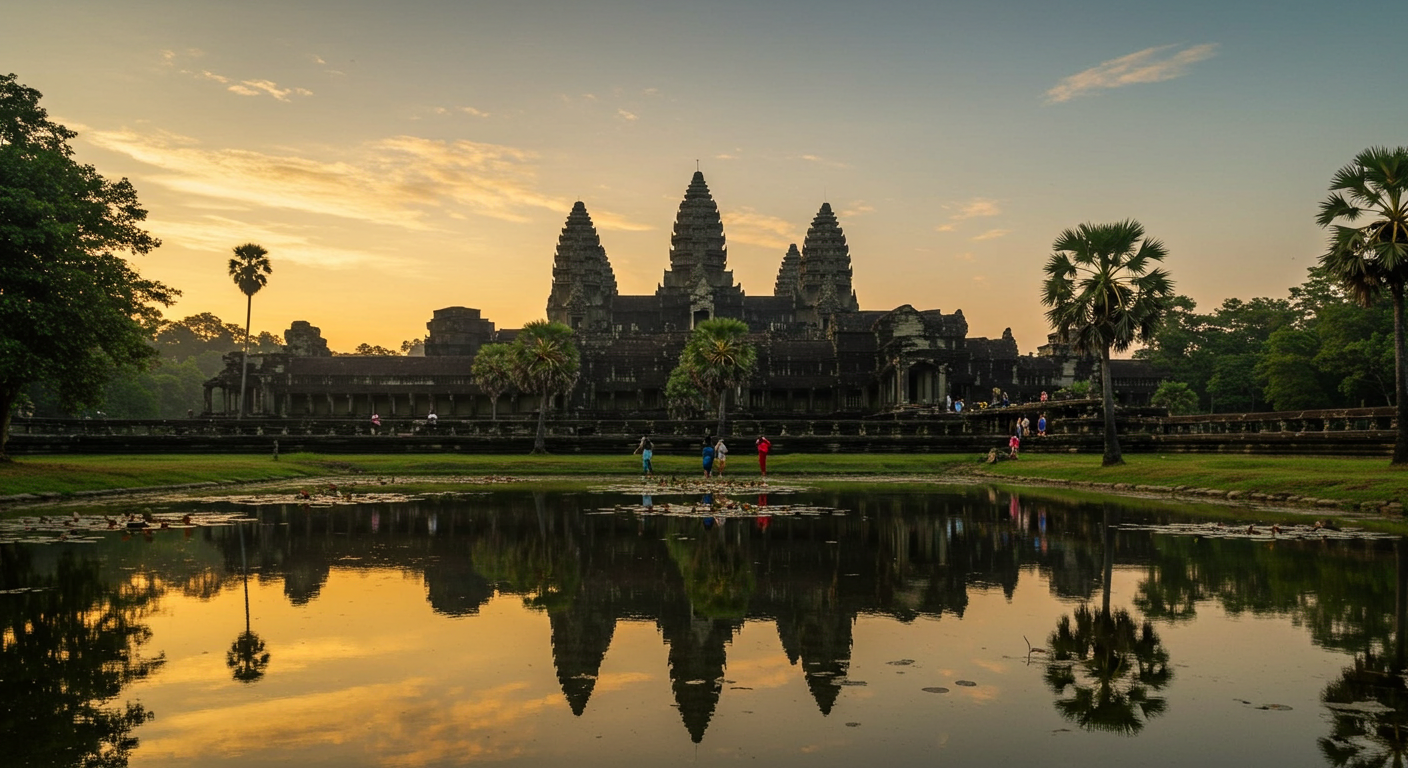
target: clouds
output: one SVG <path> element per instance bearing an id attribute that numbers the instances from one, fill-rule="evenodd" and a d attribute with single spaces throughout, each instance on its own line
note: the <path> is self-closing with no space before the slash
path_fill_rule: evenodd
<path id="1" fill-rule="evenodd" d="M 333 161 L 239 149 L 207 149 L 192 139 L 165 132 L 144 133 L 127 130 L 87 132 L 85 140 L 160 170 L 148 179 L 176 191 L 253 206 L 278 208 L 366 221 L 414 230 L 429 229 L 428 214 L 435 209 L 463 208 L 481 215 L 513 222 L 525 222 L 531 209 L 568 210 L 570 203 L 536 190 L 535 154 L 511 147 L 468 141 L 442 141 L 403 135 L 367 142 L 338 153 L 341 159 Z"/>
<path id="2" fill-rule="evenodd" d="M 182 74 L 198 79 L 212 81 L 226 86 L 227 91 L 246 97 L 269 96 L 279 101 L 289 102 L 291 96 L 309 97 L 313 95 L 312 91 L 302 87 L 283 87 L 269 79 L 247 79 L 239 80 L 204 69 L 196 70 L 183 68 L 176 71 Z M 181 59 L 196 59 L 204 56 L 204 52 L 199 49 L 191 48 L 180 52 L 170 49 L 162 50 L 160 54 L 164 66 L 175 69 Z M 316 63 L 323 64 L 322 60 L 314 55 Z"/>
<path id="3" fill-rule="evenodd" d="M 1217 44 L 1207 43 L 1176 50 L 1177 46 L 1171 45 L 1153 47 L 1104 62 L 1097 66 L 1067 77 L 1045 93 L 1048 103 L 1061 103 L 1080 96 L 1133 84 L 1167 81 L 1185 75 L 1192 64 L 1209 59 L 1216 55 Z"/>
<path id="4" fill-rule="evenodd" d="M 966 201 L 952 205 L 944 205 L 946 209 L 953 210 L 948 222 L 935 227 L 935 231 L 945 233 L 958 231 L 964 222 L 973 219 L 989 218 L 1002 215 L 1004 212 L 999 201 L 982 197 L 975 197 Z M 969 239 L 973 241 L 982 241 L 996 239 L 1009 234 L 1009 229 L 989 229 Z"/>
<path id="5" fill-rule="evenodd" d="M 781 250 L 785 250 L 789 245 L 800 241 L 799 233 L 790 222 L 781 218 L 758 212 L 752 208 L 742 207 L 722 214 L 728 239 L 732 241 Z"/>
<path id="6" fill-rule="evenodd" d="M 245 80 L 229 86 L 226 90 L 244 96 L 251 96 L 268 95 L 280 101 L 289 102 L 289 95 L 312 96 L 312 91 L 300 87 L 288 88 L 282 88 L 272 81 L 260 79 L 258 80 Z"/>

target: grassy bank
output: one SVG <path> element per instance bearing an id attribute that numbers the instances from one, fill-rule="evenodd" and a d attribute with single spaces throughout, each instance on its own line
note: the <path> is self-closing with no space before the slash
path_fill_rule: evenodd
<path id="1" fill-rule="evenodd" d="M 1192 487 L 1310 496 L 1351 502 L 1408 500 L 1408 471 L 1391 470 L 1383 459 L 1209 455 L 1132 455 L 1123 467 L 1101 468 L 1099 455 L 1028 454 L 1019 461 L 986 466 L 970 455 L 827 454 L 823 455 L 778 455 L 769 460 L 774 479 L 956 476 L 981 471 L 1016 484 L 1027 478 Z M 518 456 L 432 455 L 419 454 L 361 455 L 286 454 L 277 461 L 262 455 L 159 455 L 26 457 L 0 466 L 0 495 L 136 488 L 206 482 L 254 481 L 351 474 L 379 476 L 447 475 L 504 475 L 594 479 L 639 477 L 639 458 L 632 456 Z M 657 475 L 691 477 L 702 473 L 697 457 L 665 455 L 654 459 Z M 726 474 L 739 477 L 757 477 L 756 457 L 736 456 Z"/>

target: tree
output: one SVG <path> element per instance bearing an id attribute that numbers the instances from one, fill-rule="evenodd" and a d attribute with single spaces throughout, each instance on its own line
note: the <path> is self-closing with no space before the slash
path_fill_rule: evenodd
<path id="1" fill-rule="evenodd" d="M 573 331 L 565 324 L 543 320 L 527 323 L 512 343 L 512 377 L 516 386 L 524 392 L 538 395 L 540 399 L 537 430 L 533 450 L 535 454 L 545 453 L 545 415 L 555 395 L 567 393 L 576 383 L 580 368 L 580 354 L 572 339 Z"/>
<path id="2" fill-rule="evenodd" d="M 1196 413 L 1198 409 L 1198 398 L 1188 385 L 1181 382 L 1169 381 L 1161 381 L 1150 401 L 1153 405 L 1166 407 L 1171 415 L 1186 415 Z"/>
<path id="3" fill-rule="evenodd" d="M 696 326 L 681 355 L 679 367 L 684 368 L 704 396 L 717 402 L 718 423 L 715 434 L 721 437 L 725 434 L 727 396 L 729 391 L 742 385 L 754 371 L 757 356 L 755 347 L 747 341 L 748 326 L 737 319 L 716 318 L 701 322 Z"/>
<path id="4" fill-rule="evenodd" d="M 708 402 L 696 384 L 692 370 L 686 365 L 680 364 L 672 371 L 668 379 L 665 394 L 667 411 L 672 418 L 681 419 L 697 418 L 701 413 L 708 410 Z"/>
<path id="5" fill-rule="evenodd" d="M 1317 224 L 1332 230 L 1329 245 L 1320 262 L 1356 301 L 1366 306 L 1386 292 L 1391 296 L 1394 321 L 1394 400 L 1396 407 L 1397 434 L 1391 465 L 1408 468 L 1408 362 L 1405 347 L 1404 292 L 1408 277 L 1408 147 L 1372 147 L 1361 152 L 1332 178 L 1329 197 L 1321 204 Z M 1349 226 L 1337 222 L 1356 223 L 1366 217 L 1371 220 L 1359 226 Z"/>
<path id="6" fill-rule="evenodd" d="M 379 345 L 373 345 L 366 343 L 360 343 L 351 354 L 356 355 L 383 356 L 397 356 L 400 354 L 395 351 Z"/>
<path id="7" fill-rule="evenodd" d="M 0 76 L 0 461 L 5 461 L 12 408 L 24 386 L 43 381 L 53 388 L 64 407 L 72 411 L 100 403 L 105 379 L 115 369 L 144 367 L 157 354 L 147 340 L 161 317 L 156 305 L 169 305 L 180 292 L 139 276 L 121 254 L 144 255 L 160 244 L 138 225 L 147 217 L 129 181 L 109 182 L 91 166 L 77 163 L 68 142 L 77 134 L 51 121 L 39 104 L 40 92 L 21 85 L 12 74 Z"/>
<path id="8" fill-rule="evenodd" d="M 475 384 L 491 398 L 491 419 L 497 420 L 497 399 L 513 385 L 513 350 L 510 345 L 493 343 L 481 345 L 471 365 L 471 376 Z"/>
<path id="9" fill-rule="evenodd" d="M 244 332 L 244 353 L 242 362 L 240 400 L 237 418 L 242 418 L 245 410 L 246 385 L 250 336 L 249 332 L 252 309 L 252 296 L 267 284 L 267 275 L 272 272 L 267 250 L 255 243 L 247 243 L 234 248 L 235 256 L 228 262 L 228 274 L 247 298 L 247 317 Z"/>
<path id="10" fill-rule="evenodd" d="M 1116 433 L 1110 357 L 1112 352 L 1124 352 L 1131 344 L 1151 338 L 1173 300 L 1173 285 L 1163 268 L 1151 268 L 1151 262 L 1162 262 L 1167 252 L 1161 241 L 1145 237 L 1144 227 L 1135 220 L 1099 225 L 1086 223 L 1061 233 L 1052 245 L 1054 251 L 1045 268 L 1047 278 L 1043 287 L 1042 304 L 1050 308 L 1046 314 L 1054 330 L 1080 354 L 1100 354 L 1105 443 L 1103 466 L 1123 464 Z"/>

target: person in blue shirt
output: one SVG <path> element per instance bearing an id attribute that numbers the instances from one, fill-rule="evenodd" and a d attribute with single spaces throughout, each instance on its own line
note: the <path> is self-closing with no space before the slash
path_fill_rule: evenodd
<path id="1" fill-rule="evenodd" d="M 637 448 L 633 453 L 640 453 L 642 457 L 642 468 L 644 477 L 648 478 L 653 476 L 652 460 L 653 456 L 653 443 L 647 436 L 643 436 L 640 443 Z"/>
<path id="2" fill-rule="evenodd" d="M 712 435 L 706 435 L 703 446 L 702 455 L 703 470 L 705 479 L 712 478 L 713 465 L 715 453 Z"/>

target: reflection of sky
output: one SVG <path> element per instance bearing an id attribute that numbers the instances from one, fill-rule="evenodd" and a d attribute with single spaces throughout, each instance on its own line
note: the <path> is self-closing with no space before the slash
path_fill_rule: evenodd
<path id="1" fill-rule="evenodd" d="M 1165 691 L 1170 707 L 1136 739 L 1079 731 L 1056 714 L 1039 665 L 1027 666 L 1025 638 L 1038 646 L 1072 604 L 1055 598 L 1035 569 L 1025 570 L 1010 602 L 999 590 L 972 589 L 964 617 L 920 618 L 907 624 L 876 614 L 855 620 L 849 679 L 866 684 L 844 687 L 829 717 L 820 715 L 799 667 L 788 664 L 772 622 L 749 621 L 730 643 L 721 698 L 697 754 L 673 704 L 665 647 L 653 621 L 619 621 L 583 717 L 572 716 L 554 671 L 547 614 L 526 609 L 517 595 L 496 597 L 472 617 L 451 618 L 431 612 L 420 577 L 402 571 L 334 569 L 318 598 L 303 606 L 290 605 L 277 582 L 250 582 L 251 625 L 267 642 L 272 657 L 264 680 L 250 686 L 231 681 L 223 653 L 244 625 L 242 593 L 236 588 L 205 602 L 168 593 L 147 648 L 171 660 L 156 676 L 124 693 L 155 711 L 156 719 L 141 728 L 133 766 L 304 764 L 418 766 L 508 762 L 530 765 L 618 765 L 625 754 L 644 765 L 758 759 L 760 764 L 854 765 L 884 754 L 888 763 L 978 765 L 1144 764 L 1150 756 L 1186 756 L 1200 744 L 1221 744 L 1210 764 L 1305 764 L 1325 730 L 1317 694 L 1348 658 L 1312 647 L 1306 634 L 1283 618 L 1226 620 L 1215 605 L 1202 605 L 1198 620 L 1159 630 L 1171 655 L 1176 677 Z M 1143 571 L 1116 569 L 1112 605 L 1129 605 Z M 1260 712 L 1235 700 L 1292 705 L 1290 712 Z M 934 685 L 951 689 L 946 695 L 922 691 Z"/>

